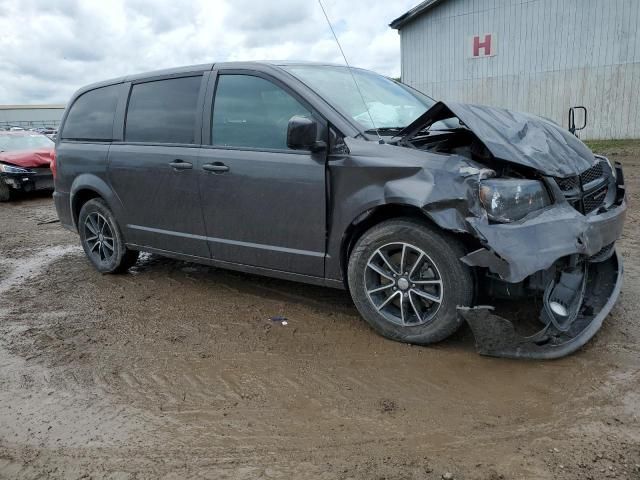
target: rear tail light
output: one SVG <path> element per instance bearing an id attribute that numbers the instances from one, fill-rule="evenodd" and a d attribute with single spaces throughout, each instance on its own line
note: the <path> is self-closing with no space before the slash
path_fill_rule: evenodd
<path id="1" fill-rule="evenodd" d="M 51 155 L 51 157 L 50 168 L 54 179 L 56 178 L 57 170 L 57 157 L 56 152 L 54 149 Z"/>

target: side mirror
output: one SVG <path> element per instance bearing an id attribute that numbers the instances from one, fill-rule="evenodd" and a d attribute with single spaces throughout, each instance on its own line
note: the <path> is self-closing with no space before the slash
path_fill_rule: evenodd
<path id="1" fill-rule="evenodd" d="M 569 129 L 570 133 L 576 135 L 576 132 L 582 130 L 586 127 L 587 123 L 587 109 L 583 106 L 578 106 L 569 108 Z M 575 118 L 576 118 L 575 112 L 579 110 L 583 112 L 583 121 L 581 126 L 579 127 L 576 126 Z"/>
<path id="2" fill-rule="evenodd" d="M 317 141 L 318 125 L 316 121 L 312 118 L 295 115 L 289 120 L 287 132 L 287 144 L 288 148 L 298 150 L 309 150 L 313 152 L 321 151 L 326 148 L 326 143 L 321 141 Z"/>

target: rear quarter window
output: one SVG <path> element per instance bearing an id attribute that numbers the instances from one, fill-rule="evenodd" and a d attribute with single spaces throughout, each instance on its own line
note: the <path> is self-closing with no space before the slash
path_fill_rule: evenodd
<path id="1" fill-rule="evenodd" d="M 191 144 L 195 143 L 195 130 L 198 100 L 202 76 L 193 76 L 141 83 L 133 85 L 130 96 L 126 119 L 125 134 L 125 142 L 170 143 Z"/>
<path id="2" fill-rule="evenodd" d="M 119 85 L 113 85 L 89 91 L 78 97 L 73 104 L 67 116 L 61 135 L 61 139 L 76 140 L 92 140 L 105 141 L 112 140 L 114 116 L 119 94 Z"/>

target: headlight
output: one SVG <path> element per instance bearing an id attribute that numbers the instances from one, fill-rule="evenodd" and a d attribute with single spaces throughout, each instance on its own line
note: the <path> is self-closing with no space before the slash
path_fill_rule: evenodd
<path id="1" fill-rule="evenodd" d="M 506 223 L 519 220 L 531 212 L 542 208 L 550 204 L 550 198 L 542 182 L 536 180 L 512 179 L 488 179 L 480 181 L 480 190 L 479 194 L 480 200 L 490 219 L 497 222 Z"/>
<path id="2" fill-rule="evenodd" d="M 17 167 L 12 166 L 0 163 L 0 171 L 4 172 L 5 173 L 10 173 L 19 174 L 32 173 L 28 170 L 23 168 Z"/>

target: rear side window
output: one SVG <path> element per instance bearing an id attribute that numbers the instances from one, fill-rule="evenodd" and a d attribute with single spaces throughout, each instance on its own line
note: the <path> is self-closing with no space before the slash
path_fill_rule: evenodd
<path id="1" fill-rule="evenodd" d="M 90 140 L 107 141 L 112 139 L 114 115 L 118 99 L 119 85 L 113 85 L 92 90 L 81 95 L 73 104 L 67 116 L 63 129 L 61 138 L 73 140 Z"/>
<path id="2" fill-rule="evenodd" d="M 202 76 L 196 76 L 163 80 L 137 84 L 132 87 L 126 119 L 125 134 L 125 141 L 134 142 L 171 143 L 194 144 L 195 140 L 196 111 Z"/>

